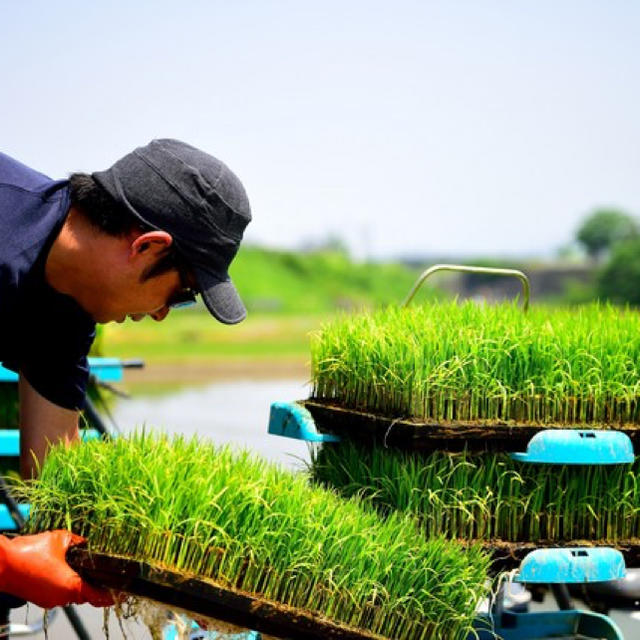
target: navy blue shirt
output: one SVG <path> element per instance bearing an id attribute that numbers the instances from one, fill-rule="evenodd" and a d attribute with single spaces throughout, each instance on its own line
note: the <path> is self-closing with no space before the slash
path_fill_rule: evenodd
<path id="1" fill-rule="evenodd" d="M 45 398 L 57 405 L 69 409 L 82 408 L 88 377 L 87 354 L 95 335 L 95 322 L 71 297 L 58 293 L 46 283 L 44 273 L 46 257 L 67 215 L 70 201 L 68 180 L 54 181 L 0 153 L 0 361 L 4 366 L 20 373 Z"/>

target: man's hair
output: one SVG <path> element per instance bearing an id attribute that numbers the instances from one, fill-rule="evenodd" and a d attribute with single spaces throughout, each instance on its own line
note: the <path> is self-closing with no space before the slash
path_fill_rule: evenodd
<path id="1" fill-rule="evenodd" d="M 119 236 L 124 235 L 136 228 L 144 228 L 143 224 L 129 211 L 113 199 L 108 192 L 98 185 L 91 175 L 83 173 L 74 173 L 69 176 L 71 205 L 80 210 L 91 224 L 101 231 L 109 235 Z"/>
<path id="2" fill-rule="evenodd" d="M 117 202 L 95 181 L 91 175 L 83 173 L 74 173 L 69 176 L 71 205 L 81 212 L 92 225 L 101 232 L 113 236 L 122 236 L 136 229 L 147 231 L 152 229 L 143 223 L 124 207 Z M 143 281 L 181 267 L 179 259 L 175 251 L 169 250 L 159 258 L 159 260 L 142 274 Z"/>

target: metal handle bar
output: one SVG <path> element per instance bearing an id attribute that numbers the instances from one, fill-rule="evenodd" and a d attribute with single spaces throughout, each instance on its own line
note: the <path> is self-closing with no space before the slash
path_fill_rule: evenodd
<path id="1" fill-rule="evenodd" d="M 422 284 L 429 276 L 438 271 L 453 271 L 494 275 L 510 276 L 518 278 L 521 282 L 523 291 L 523 311 L 527 311 L 529 307 L 530 289 L 529 281 L 526 275 L 521 271 L 513 269 L 472 266 L 444 264 L 437 264 L 425 270 L 416 281 L 408 295 L 401 306 L 406 307 L 411 301 Z"/>
<path id="2" fill-rule="evenodd" d="M 125 360 L 121 361 L 121 364 L 123 368 L 144 368 L 145 364 L 143 360 L 137 359 L 132 359 L 130 360 Z"/>

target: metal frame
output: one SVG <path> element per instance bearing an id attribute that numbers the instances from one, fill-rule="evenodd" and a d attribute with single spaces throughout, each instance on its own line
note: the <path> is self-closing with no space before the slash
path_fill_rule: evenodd
<path id="1" fill-rule="evenodd" d="M 447 264 L 437 264 L 425 270 L 418 278 L 411 290 L 400 306 L 405 307 L 411 302 L 415 295 L 426 279 L 436 272 L 443 271 L 449 271 L 513 277 L 518 278 L 522 284 L 523 294 L 523 311 L 527 311 L 529 307 L 530 291 L 530 287 L 528 278 L 522 271 L 513 269 L 461 265 Z"/>

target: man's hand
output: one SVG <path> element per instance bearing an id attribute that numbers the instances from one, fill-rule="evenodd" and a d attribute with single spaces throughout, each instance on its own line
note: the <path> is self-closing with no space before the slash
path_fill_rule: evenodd
<path id="1" fill-rule="evenodd" d="M 114 602 L 112 595 L 107 591 L 93 587 L 87 583 L 67 564 L 65 557 L 67 550 L 71 547 L 84 542 L 83 538 L 69 531 L 57 530 L 34 535 L 17 537 L 12 539 L 0 536 L 0 590 L 28 601 L 44 608 L 51 608 L 64 605 L 89 603 L 97 607 L 112 606 Z"/>

